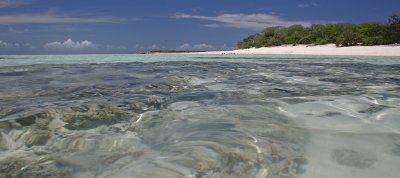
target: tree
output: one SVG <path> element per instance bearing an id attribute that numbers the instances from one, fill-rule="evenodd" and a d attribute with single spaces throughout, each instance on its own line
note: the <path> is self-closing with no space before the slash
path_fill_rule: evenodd
<path id="1" fill-rule="evenodd" d="M 238 43 L 237 45 L 239 49 L 242 49 L 249 48 L 253 47 L 254 43 L 254 39 L 256 36 L 257 35 L 252 35 L 239 42 Z"/>
<path id="2" fill-rule="evenodd" d="M 389 23 L 389 24 L 386 31 L 386 35 L 385 37 L 388 43 L 400 43 L 400 14 L 395 14 L 390 17 L 388 21 Z"/>
<path id="3" fill-rule="evenodd" d="M 284 33 L 283 38 L 283 42 L 286 44 L 301 44 L 306 34 L 306 30 L 302 25 L 298 24 L 299 25 L 293 25 L 288 27 L 284 29 L 282 29 L 283 33 Z"/>
<path id="4" fill-rule="evenodd" d="M 278 26 L 265 28 L 260 34 L 252 35 L 238 43 L 238 48 L 262 47 L 267 46 L 277 46 L 285 44 L 290 44 L 294 45 L 299 44 L 323 44 L 334 43 L 338 46 L 370 45 L 376 45 L 400 43 L 400 14 L 390 16 L 388 23 L 368 22 L 361 23 L 357 25 L 349 23 L 323 24 L 314 24 L 309 27 L 305 27 L 301 25 L 294 25 L 287 27 L 280 27 Z"/>
<path id="5" fill-rule="evenodd" d="M 383 44 L 385 43 L 384 34 L 385 25 L 381 23 L 373 22 L 365 22 L 358 25 L 358 33 L 361 37 L 361 43 L 364 45 L 374 45 Z"/>
<path id="6" fill-rule="evenodd" d="M 388 22 L 389 20 L 389 24 L 397 24 L 395 23 L 399 24 L 400 22 L 400 14 L 395 14 L 391 16 L 390 15 Z"/>

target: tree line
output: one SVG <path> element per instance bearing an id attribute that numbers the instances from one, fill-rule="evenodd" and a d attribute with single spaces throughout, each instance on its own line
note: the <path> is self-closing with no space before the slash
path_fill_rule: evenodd
<path id="1" fill-rule="evenodd" d="M 397 14 L 390 17 L 387 23 L 373 22 L 366 22 L 358 24 L 345 23 L 327 24 L 315 24 L 305 28 L 303 25 L 294 25 L 287 27 L 282 27 L 278 26 L 265 28 L 262 32 L 248 37 L 237 43 L 237 47 L 240 49 L 256 47 L 255 48 L 277 46 L 290 44 L 294 45 L 301 44 L 307 44 L 320 45 L 334 43 L 338 47 L 362 45 L 365 46 L 379 45 L 396 44 L 400 44 L 400 14 Z"/>

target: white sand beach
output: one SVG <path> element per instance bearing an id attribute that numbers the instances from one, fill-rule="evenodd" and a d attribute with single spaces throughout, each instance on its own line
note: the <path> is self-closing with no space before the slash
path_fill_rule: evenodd
<path id="1" fill-rule="evenodd" d="M 287 55 L 291 54 L 296 55 L 335 55 L 358 56 L 400 56 L 400 45 L 394 46 L 396 45 L 390 46 L 363 46 L 341 47 L 337 47 L 333 44 L 326 45 L 320 45 L 314 46 L 300 45 L 294 46 L 290 45 L 275 47 L 267 47 L 257 48 L 243 49 L 228 51 L 212 51 L 199 53 L 202 54 L 280 54 Z"/>

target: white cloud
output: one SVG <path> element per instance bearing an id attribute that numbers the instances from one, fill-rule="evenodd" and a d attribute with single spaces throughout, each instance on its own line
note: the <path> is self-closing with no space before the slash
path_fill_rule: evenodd
<path id="1" fill-rule="evenodd" d="M 212 28 L 225 27 L 223 25 L 219 24 L 208 24 L 204 25 L 204 26 Z"/>
<path id="2" fill-rule="evenodd" d="M 7 42 L 0 40 L 0 48 L 12 49 L 13 48 L 19 48 L 34 47 L 29 43 L 13 43 Z"/>
<path id="3" fill-rule="evenodd" d="M 140 49 L 149 50 L 162 50 L 166 48 L 165 46 L 161 46 L 154 44 L 153 44 L 149 46 L 145 46 L 139 47 Z"/>
<path id="4" fill-rule="evenodd" d="M 10 45 L 10 43 L 5 42 L 1 40 L 0 41 L 0 47 L 3 48 L 8 48 Z"/>
<path id="5" fill-rule="evenodd" d="M 319 4 L 314 2 L 311 3 L 302 4 L 298 4 L 297 7 L 299 8 L 303 8 L 314 7 L 319 6 Z"/>
<path id="6" fill-rule="evenodd" d="M 154 44 L 151 45 L 146 47 L 142 47 L 142 49 L 153 50 L 162 50 L 166 49 L 166 46 L 161 46 Z"/>
<path id="7" fill-rule="evenodd" d="M 213 48 L 213 46 L 212 45 L 208 45 L 208 44 L 203 43 L 201 44 L 197 44 L 193 45 L 193 49 L 198 50 L 205 50 Z"/>
<path id="8" fill-rule="evenodd" d="M 78 23 L 119 23 L 129 21 L 137 21 L 141 19 L 135 18 L 131 18 L 109 17 L 95 17 L 91 18 L 77 17 L 71 17 L 63 15 L 59 15 L 51 13 L 38 13 L 34 14 L 22 14 L 4 15 L 0 15 L 0 24 L 45 24 Z"/>
<path id="9" fill-rule="evenodd" d="M 76 49 L 91 48 L 95 48 L 97 45 L 92 42 L 87 40 L 81 41 L 82 42 L 76 41 L 76 42 L 69 38 L 69 39 L 65 40 L 67 41 L 61 42 L 58 41 L 46 43 L 44 46 L 44 48 L 53 49 Z"/>
<path id="10" fill-rule="evenodd" d="M 236 47 L 228 46 L 227 44 L 223 44 L 220 48 L 220 50 L 232 50 L 236 49 Z"/>
<path id="11" fill-rule="evenodd" d="M 16 29 L 11 27 L 7 30 L 10 32 L 15 33 L 29 33 L 33 31 L 29 29 Z"/>
<path id="12" fill-rule="evenodd" d="M 156 49 L 160 48 L 156 45 L 154 44 L 148 47 L 150 49 Z"/>
<path id="13" fill-rule="evenodd" d="M 176 48 L 176 49 L 181 50 L 210 50 L 215 48 L 215 46 L 204 43 L 191 45 L 192 44 L 186 43 L 185 43 L 181 45 Z"/>
<path id="14" fill-rule="evenodd" d="M 258 30 L 273 26 L 288 26 L 296 24 L 301 24 L 307 26 L 311 25 L 313 22 L 301 21 L 290 21 L 283 19 L 278 16 L 267 14 L 223 14 L 216 16 L 208 16 L 192 15 L 181 13 L 177 13 L 171 18 L 188 19 L 197 19 L 218 22 L 211 24 L 206 24 L 205 26 L 214 28 L 219 27 L 229 27 L 234 28 L 251 29 Z"/>
<path id="15" fill-rule="evenodd" d="M 140 50 L 165 50 L 168 48 L 164 45 L 160 45 L 154 44 L 148 46 L 137 44 L 132 48 L 134 48 Z"/>
<path id="16" fill-rule="evenodd" d="M 186 50 L 191 48 L 191 45 L 189 43 L 185 43 L 177 47 L 177 49 L 182 50 Z"/>
<path id="17" fill-rule="evenodd" d="M 15 7 L 22 5 L 27 3 L 28 2 L 24 2 L 21 0 L 0 0 L 0 8 Z"/>

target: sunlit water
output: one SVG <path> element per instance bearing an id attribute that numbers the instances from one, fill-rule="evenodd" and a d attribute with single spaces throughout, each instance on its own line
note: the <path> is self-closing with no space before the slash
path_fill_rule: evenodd
<path id="1" fill-rule="evenodd" d="M 0 177 L 77 177 L 81 178 L 102 177 L 184 177 L 204 178 L 208 177 L 307 178 L 374 178 L 379 177 L 392 178 L 400 176 L 400 58 L 376 57 L 366 57 L 251 55 L 56 55 L 52 56 L 0 56 Z"/>

